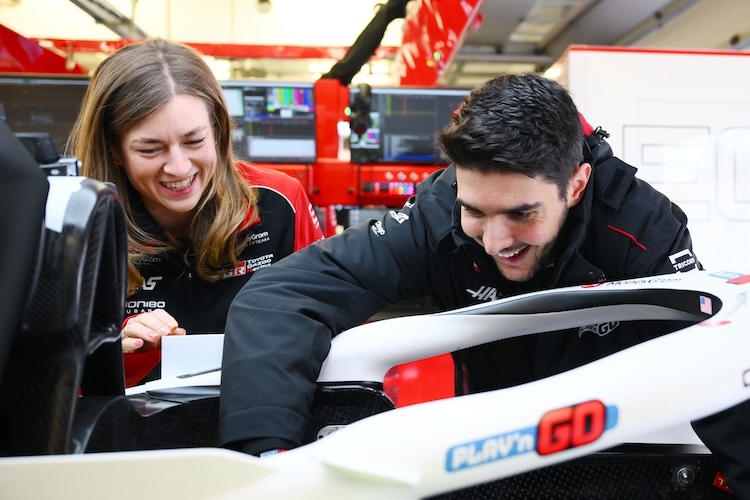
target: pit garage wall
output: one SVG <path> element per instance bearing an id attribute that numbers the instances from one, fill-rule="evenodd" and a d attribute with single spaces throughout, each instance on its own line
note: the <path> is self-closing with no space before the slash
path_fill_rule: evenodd
<path id="1" fill-rule="evenodd" d="M 581 112 L 594 127 L 601 126 L 611 134 L 608 140 L 615 154 L 638 169 L 638 176 L 669 196 L 688 216 L 696 254 L 708 270 L 741 271 L 747 267 L 750 244 L 750 93 L 747 89 L 750 78 L 750 53 L 723 51 L 682 51 L 580 46 L 572 46 L 554 68 L 561 70 L 557 80 L 568 88 Z"/>

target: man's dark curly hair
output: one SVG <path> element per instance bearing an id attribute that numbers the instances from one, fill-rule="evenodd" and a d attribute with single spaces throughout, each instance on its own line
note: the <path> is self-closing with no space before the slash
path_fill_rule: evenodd
<path id="1" fill-rule="evenodd" d="M 568 183 L 577 167 L 583 162 L 583 145 L 584 137 L 577 109 L 568 92 L 556 82 L 534 73 L 520 75 L 505 75 L 494 78 L 474 88 L 454 115 L 452 123 L 439 132 L 437 140 L 443 159 L 459 168 L 484 173 L 521 173 L 532 178 L 540 178 L 557 186 L 561 197 L 565 196 Z"/>

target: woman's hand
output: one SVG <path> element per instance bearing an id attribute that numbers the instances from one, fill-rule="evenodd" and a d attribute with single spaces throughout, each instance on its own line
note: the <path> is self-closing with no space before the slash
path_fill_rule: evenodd
<path id="1" fill-rule="evenodd" d="M 179 327 L 177 321 L 163 309 L 156 309 L 156 310 L 140 314 L 129 319 L 126 324 L 121 333 L 122 337 L 122 351 L 125 353 L 147 351 L 159 348 L 162 336 L 171 335 L 186 335 L 186 330 Z"/>

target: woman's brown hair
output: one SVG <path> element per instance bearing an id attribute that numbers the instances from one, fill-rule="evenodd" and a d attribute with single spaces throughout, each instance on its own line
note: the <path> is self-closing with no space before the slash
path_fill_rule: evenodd
<path id="1" fill-rule="evenodd" d="M 146 232 L 135 223 L 128 179 L 123 167 L 116 165 L 112 151 L 117 151 L 123 135 L 142 120 L 158 110 L 176 95 L 191 95 L 201 99 L 207 104 L 216 142 L 217 168 L 202 197 L 190 229 L 189 238 L 194 256 L 191 263 L 198 276 L 208 281 L 217 281 L 223 274 L 225 265 L 235 262 L 245 243 L 237 236 L 249 210 L 257 216 L 257 191 L 245 182 L 236 168 L 231 139 L 231 121 L 221 87 L 199 52 L 186 45 L 158 39 L 152 39 L 125 46 L 104 60 L 94 71 L 66 149 L 81 161 L 81 175 L 115 184 L 126 214 L 129 246 L 128 273 L 128 296 L 143 285 L 137 265 L 145 256 L 182 249 L 184 244 L 168 236 L 162 240 Z"/>

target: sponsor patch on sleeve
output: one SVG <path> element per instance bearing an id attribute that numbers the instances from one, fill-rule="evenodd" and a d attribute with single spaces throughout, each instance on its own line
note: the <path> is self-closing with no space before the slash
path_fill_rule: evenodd
<path id="1" fill-rule="evenodd" d="M 670 261 L 676 272 L 680 272 L 687 271 L 697 268 L 697 262 L 690 249 L 685 249 L 669 256 Z"/>

